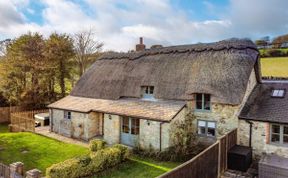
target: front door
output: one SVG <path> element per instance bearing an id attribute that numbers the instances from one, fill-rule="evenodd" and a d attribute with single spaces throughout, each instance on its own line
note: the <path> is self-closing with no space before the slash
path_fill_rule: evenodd
<path id="1" fill-rule="evenodd" d="M 132 147 L 136 146 L 139 136 L 139 119 L 137 119 L 129 117 L 122 117 L 121 122 L 121 143 L 125 145 L 132 146 Z"/>

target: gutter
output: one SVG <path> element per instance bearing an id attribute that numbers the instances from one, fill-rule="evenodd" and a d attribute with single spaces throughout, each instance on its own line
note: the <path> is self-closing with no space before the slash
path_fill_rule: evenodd
<path id="1" fill-rule="evenodd" d="M 249 146 L 251 149 L 252 145 L 252 130 L 253 122 L 246 120 L 246 121 L 249 125 L 250 126 L 249 131 Z"/>
<path id="2" fill-rule="evenodd" d="M 166 123 L 164 122 L 160 122 L 160 130 L 159 128 L 160 131 L 159 136 L 160 134 L 159 141 L 159 148 L 161 153 L 162 149 L 162 124 Z"/>

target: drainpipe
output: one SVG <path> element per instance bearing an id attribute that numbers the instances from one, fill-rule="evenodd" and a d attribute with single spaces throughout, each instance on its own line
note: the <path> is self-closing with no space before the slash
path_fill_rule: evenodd
<path id="1" fill-rule="evenodd" d="M 252 145 L 252 127 L 253 123 L 250 121 L 246 120 L 246 121 L 249 125 L 250 126 L 249 137 L 249 146 L 251 149 Z"/>
<path id="2" fill-rule="evenodd" d="M 164 124 L 164 122 L 161 122 L 160 125 L 160 135 L 159 133 L 160 137 L 159 139 L 160 147 L 160 153 L 162 150 L 162 124 Z"/>

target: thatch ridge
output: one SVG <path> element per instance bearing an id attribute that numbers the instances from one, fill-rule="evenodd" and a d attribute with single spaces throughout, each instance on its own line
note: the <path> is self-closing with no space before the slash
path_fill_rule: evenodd
<path id="1" fill-rule="evenodd" d="M 155 96 L 157 99 L 172 100 L 189 100 L 193 99 L 193 93 L 208 93 L 212 95 L 212 102 L 222 103 L 235 105 L 240 104 L 244 96 L 251 71 L 256 63 L 259 54 L 253 42 L 246 40 L 238 40 L 234 39 L 215 43 L 177 46 L 153 49 L 141 52 L 125 53 L 114 53 L 105 55 L 95 62 L 77 83 L 71 93 L 72 96 L 107 99 L 118 99 L 122 97 L 130 97 L 139 98 L 141 94 L 141 86 L 155 86 Z"/>

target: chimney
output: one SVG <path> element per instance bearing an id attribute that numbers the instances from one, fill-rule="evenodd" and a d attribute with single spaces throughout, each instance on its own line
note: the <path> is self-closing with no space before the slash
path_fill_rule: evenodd
<path id="1" fill-rule="evenodd" d="M 141 51 L 145 50 L 145 45 L 143 43 L 143 37 L 140 37 L 140 43 L 136 45 L 136 51 Z"/>

